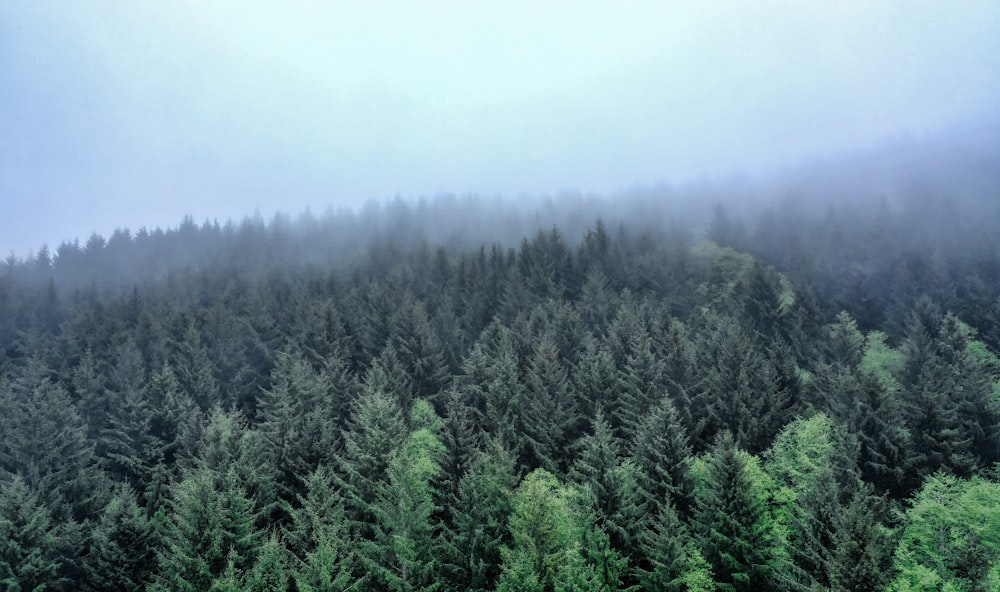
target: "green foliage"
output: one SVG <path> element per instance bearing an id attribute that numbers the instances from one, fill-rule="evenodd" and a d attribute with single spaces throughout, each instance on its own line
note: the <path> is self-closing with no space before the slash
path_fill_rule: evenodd
<path id="1" fill-rule="evenodd" d="M 57 551 L 58 542 L 52 528 L 50 515 L 20 477 L 0 481 L 0 584 L 6 590 L 39 592 L 57 581 L 62 568 Z"/>
<path id="2" fill-rule="evenodd" d="M 370 540 L 359 541 L 359 559 L 363 568 L 387 589 L 402 592 L 437 589 L 440 585 L 434 578 L 436 561 L 432 554 L 437 528 L 432 519 L 435 512 L 433 482 L 440 473 L 440 458 L 444 451 L 444 447 L 431 427 L 418 427 L 393 453 L 387 469 L 387 480 L 378 488 L 371 510 L 374 514 L 373 535 Z M 427 423 L 436 424 L 438 420 L 427 422 L 428 415 L 433 413 L 426 402 L 419 401 L 414 404 L 413 424 Z"/>
<path id="3" fill-rule="evenodd" d="M 356 558 L 354 547 L 351 540 L 342 500 L 338 494 L 334 476 L 328 468 L 321 466 L 305 479 L 305 496 L 299 498 L 299 506 L 292 514 L 292 524 L 287 535 L 294 556 L 292 576 L 299 590 L 341 592 L 348 590 L 359 581 L 354 575 Z"/>
<path id="4" fill-rule="evenodd" d="M 511 511 L 514 480 L 514 458 L 495 444 L 476 456 L 468 470 L 461 478 L 457 493 L 449 501 L 451 524 L 440 533 L 437 543 L 441 564 L 440 572 L 451 590 L 473 591 L 492 590 L 500 575 L 501 549 L 510 543 L 510 534 L 506 524 Z"/>
<path id="5" fill-rule="evenodd" d="M 994 556 L 993 482 L 983 480 L 1000 456 L 1000 278 L 993 248 L 971 251 L 963 240 L 908 242 L 894 211 L 831 211 L 822 221 L 786 206 L 747 223 L 720 209 L 707 231 L 722 242 L 690 244 L 696 221 L 639 208 L 647 230 L 624 224 L 613 234 L 599 221 L 577 246 L 554 229 L 488 246 L 456 236 L 438 219 L 423 237 L 408 222 L 427 213 L 400 203 L 381 229 L 357 240 L 378 212 L 291 233 L 288 220 L 151 232 L 63 248 L 26 266 L 9 260 L 0 271 L 0 589 L 384 590 L 813 590 L 1000 589 L 1000 564 Z M 893 513 L 915 491 L 909 511 Z"/>
<path id="6" fill-rule="evenodd" d="M 861 372 L 874 378 L 882 389 L 886 393 L 897 394 L 901 388 L 895 376 L 902 370 L 903 359 L 901 353 L 893 349 L 886 344 L 887 336 L 881 331 L 872 331 L 865 336 L 865 341 L 860 368 Z"/>
<path id="7" fill-rule="evenodd" d="M 88 590 L 141 590 L 149 580 L 155 566 L 155 550 L 158 542 L 153 524 L 148 520 L 143 509 L 138 505 L 135 493 L 126 485 L 122 485 L 116 492 L 102 513 L 90 536 L 89 550 L 83 563 L 87 578 L 82 587 Z"/>
<path id="8" fill-rule="evenodd" d="M 914 498 L 905 516 L 906 521 L 894 557 L 894 566 L 898 574 L 887 589 L 893 592 L 924 590 L 992 590 L 990 582 L 996 583 L 997 566 L 1000 562 L 1000 484 L 975 477 L 967 481 L 948 475 L 938 474 L 929 478 Z"/>
<path id="9" fill-rule="evenodd" d="M 781 526 L 771 511 L 774 493 L 774 483 L 760 467 L 757 458 L 739 449 L 728 433 L 723 433 L 696 470 L 695 527 L 701 552 L 710 565 L 720 590 L 735 592 L 772 589 L 780 575 L 781 545 L 783 537 Z"/>
<path id="10" fill-rule="evenodd" d="M 158 567 L 151 590 L 206 590 L 230 568 L 238 572 L 253 565 L 259 546 L 259 533 L 254 526 L 258 516 L 253 502 L 239 485 L 233 470 L 221 475 L 206 468 L 198 470 L 174 486 L 169 515 L 160 517 L 164 545 L 157 551 Z"/>

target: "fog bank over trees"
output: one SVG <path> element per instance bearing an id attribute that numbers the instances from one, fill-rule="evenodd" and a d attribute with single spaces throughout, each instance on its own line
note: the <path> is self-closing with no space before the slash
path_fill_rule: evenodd
<path id="1" fill-rule="evenodd" d="M 921 138 L 765 176 L 717 180 L 606 196 L 567 195 L 531 201 L 451 196 L 372 203 L 360 209 L 204 223 L 188 218 L 175 228 L 119 231 L 7 261 L 0 272 L 0 542 L 0 582 L 9 589 L 148 590 L 636 591 L 993 590 L 1000 582 L 1000 219 L 998 134 Z"/>

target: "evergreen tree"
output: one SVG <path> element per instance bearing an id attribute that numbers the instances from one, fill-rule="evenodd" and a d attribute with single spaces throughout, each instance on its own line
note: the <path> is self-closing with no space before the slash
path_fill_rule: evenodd
<path id="1" fill-rule="evenodd" d="M 639 557 L 635 567 L 637 578 L 643 590 L 662 590 L 666 592 L 708 592 L 716 589 L 711 568 L 702 555 L 684 523 L 680 520 L 671 503 L 667 501 L 658 505 L 655 513 L 648 517 L 638 537 Z"/>
<path id="2" fill-rule="evenodd" d="M 869 491 L 870 487 L 859 487 L 838 515 L 835 529 L 834 552 L 828 564 L 828 579 L 833 592 L 846 592 L 858 590 L 882 590 L 889 578 L 891 553 L 889 532 L 879 519 L 884 512 L 885 500 L 874 496 Z"/>
<path id="3" fill-rule="evenodd" d="M 309 473 L 322 462 L 331 460 L 337 436 L 332 417 L 330 386 L 323 375 L 318 374 L 300 355 L 279 353 L 271 378 L 271 387 L 262 391 L 257 404 L 259 420 L 258 429 L 262 436 L 266 457 L 280 476 L 278 481 L 286 491 L 296 491 L 301 477 Z"/>
<path id="4" fill-rule="evenodd" d="M 100 591 L 131 590 L 143 589 L 153 573 L 156 559 L 155 550 L 158 542 L 153 525 L 137 502 L 136 495 L 127 484 L 119 487 L 102 513 L 90 536 L 89 550 L 84 559 L 84 568 L 87 578 L 83 585 L 84 590 Z"/>
<path id="5" fill-rule="evenodd" d="M 700 479 L 696 489 L 695 507 L 696 529 L 701 551 L 710 565 L 719 589 L 733 592 L 781 589 L 776 583 L 781 574 L 777 569 L 781 539 L 778 528 L 770 509 L 772 484 L 766 474 L 760 469 L 756 458 L 739 449 L 730 435 L 723 431 L 697 471 Z"/>
<path id="6" fill-rule="evenodd" d="M 227 567 L 239 571 L 250 568 L 255 560 L 260 544 L 260 533 L 254 526 L 258 516 L 254 502 L 240 485 L 233 470 L 220 474 L 208 468 L 200 468 L 173 487 L 170 513 L 159 518 L 164 544 L 157 550 L 158 566 L 150 590 L 209 590 L 216 580 L 226 578 Z"/>
<path id="7" fill-rule="evenodd" d="M 637 429 L 632 457 L 638 470 L 638 490 L 650 512 L 660 505 L 670 503 L 684 515 L 688 515 L 691 503 L 692 485 L 689 474 L 689 466 L 692 454 L 685 431 L 669 398 L 664 397 L 649 410 Z"/>
<path id="8" fill-rule="evenodd" d="M 718 431 L 726 427 L 731 430 L 735 443 L 753 453 L 764 450 L 785 424 L 794 416 L 799 404 L 796 385 L 788 383 L 795 378 L 788 375 L 795 370 L 781 368 L 783 352 L 779 350 L 765 352 L 756 338 L 737 320 L 710 314 L 708 328 L 698 349 L 699 367 L 703 373 L 705 389 L 693 402 L 695 426 L 693 438 L 699 447 L 710 441 Z"/>
<path id="9" fill-rule="evenodd" d="M 339 486 L 343 489 L 349 519 L 367 536 L 367 532 L 374 520 L 371 505 L 376 498 L 377 492 L 387 478 L 387 472 L 392 454 L 407 438 L 408 430 L 401 410 L 395 398 L 380 391 L 370 391 L 367 385 L 354 404 L 348 431 L 344 435 L 344 448 L 336 463 L 340 477 Z"/>
<path id="10" fill-rule="evenodd" d="M 947 590 L 994 590 L 1000 575 L 1000 484 L 976 477 L 968 481 L 939 473 L 929 478 L 914 498 L 906 516 L 907 520 L 894 555 L 894 564 L 898 575 L 887 589 L 893 591 L 938 589 Z"/>
<path id="11" fill-rule="evenodd" d="M 444 353 L 444 348 L 433 329 L 424 306 L 419 301 L 404 297 L 392 319 L 392 335 L 390 342 L 397 355 L 399 362 L 407 374 L 413 391 L 413 396 L 433 401 L 437 401 L 441 392 L 449 385 L 450 376 Z M 403 401 L 404 408 L 408 406 L 408 401 Z"/>
<path id="12" fill-rule="evenodd" d="M 501 549 L 510 543 L 507 519 L 510 513 L 514 479 L 514 459 L 498 445 L 494 444 L 477 454 L 459 484 L 457 493 L 446 501 L 450 510 L 450 525 L 441 532 L 438 543 L 441 566 L 439 570 L 449 589 L 457 591 L 482 592 L 493 589 L 500 575 Z"/>
<path id="13" fill-rule="evenodd" d="M 440 472 L 440 456 L 444 450 L 433 429 L 421 427 L 412 432 L 392 455 L 387 471 L 387 479 L 378 489 L 371 508 L 375 518 L 372 539 L 359 541 L 359 560 L 365 571 L 372 574 L 384 589 L 400 592 L 434 590 L 441 585 L 435 578 L 435 559 L 432 553 L 437 528 L 431 519 L 435 511 L 433 481 Z M 418 400 L 414 405 L 414 414 L 433 413 L 427 401 Z"/>
<path id="14" fill-rule="evenodd" d="M 103 473 L 95 469 L 94 445 L 86 439 L 86 429 L 64 389 L 44 375 L 44 370 L 32 360 L 14 384 L 0 377 L 0 477 L 19 475 L 29 489 L 36 493 L 55 521 L 60 522 L 72 517 L 81 520 L 91 515 L 104 504 L 109 486 Z"/>
<path id="15" fill-rule="evenodd" d="M 580 415 L 587 418 L 593 417 L 598 408 L 613 409 L 618 407 L 619 388 L 618 375 L 610 351 L 596 339 L 591 339 L 586 342 L 585 348 L 571 374 L 570 379 L 574 390 L 579 394 L 578 405 Z"/>
<path id="16" fill-rule="evenodd" d="M 556 477 L 543 469 L 537 469 L 526 476 L 518 486 L 513 497 L 509 525 L 513 545 L 503 550 L 503 571 L 497 591 L 532 590 L 554 592 L 559 571 L 566 561 L 568 552 L 579 551 L 573 547 L 574 527 L 568 493 Z"/>
<path id="17" fill-rule="evenodd" d="M 524 454 L 520 462 L 526 469 L 545 468 L 551 472 L 563 473 L 569 455 L 567 451 L 580 420 L 572 396 L 566 371 L 559 358 L 554 342 L 546 336 L 536 346 L 528 368 L 525 374 L 526 392 L 519 409 L 525 444 Z"/>
<path id="18" fill-rule="evenodd" d="M 638 429 L 649 410 L 664 395 L 663 378 L 663 364 L 654 354 L 647 331 L 643 328 L 629 337 L 626 356 L 620 374 L 620 386 L 619 405 L 612 413 L 615 425 L 624 440 L 631 445 L 634 441 Z"/>
<path id="19" fill-rule="evenodd" d="M 144 488 L 150 478 L 152 468 L 162 453 L 162 443 L 151 434 L 153 414 L 148 401 L 144 361 L 134 342 L 127 342 L 117 349 L 113 363 L 110 367 L 109 374 L 110 381 L 105 393 L 108 404 L 107 420 L 100 431 L 97 452 L 110 475 L 116 480 L 126 479 L 135 483 L 138 488 Z"/>
<path id="20" fill-rule="evenodd" d="M 20 476 L 0 480 L 0 584 L 8 591 L 39 591 L 58 584 L 63 567 L 57 549 L 59 542 L 53 528 L 50 514 Z"/>
<path id="21" fill-rule="evenodd" d="M 592 423 L 592 434 L 582 438 L 578 445 L 580 452 L 569 476 L 584 489 L 584 497 L 595 526 L 605 532 L 610 547 L 627 558 L 633 555 L 635 548 L 635 535 L 647 505 L 641 495 L 638 484 L 639 478 L 638 471 L 631 460 L 622 458 L 619 442 L 613 435 L 609 424 L 599 411 Z"/>
<path id="22" fill-rule="evenodd" d="M 786 543 L 787 553 L 795 567 L 787 577 L 797 579 L 803 588 L 819 586 L 829 587 L 828 577 L 836 543 L 836 530 L 840 522 L 843 486 L 838 480 L 838 464 L 844 464 L 838 455 L 835 439 L 835 427 L 830 419 L 821 413 L 806 419 L 798 419 L 786 426 L 765 455 L 765 469 L 779 488 L 778 519 L 784 522 L 788 531 Z M 858 487 L 856 481 L 848 484 L 852 489 Z"/>
<path id="23" fill-rule="evenodd" d="M 337 489 L 336 480 L 330 470 L 321 466 L 305 479 L 305 496 L 299 498 L 299 507 L 292 512 L 292 524 L 287 535 L 296 559 L 293 575 L 298 590 L 343 592 L 363 582 L 354 577 L 356 559 L 344 510 L 344 502 Z"/>
<path id="24" fill-rule="evenodd" d="M 478 411 L 484 431 L 498 439 L 503 447 L 518 455 L 525 444 L 519 432 L 521 408 L 526 395 L 520 378 L 519 359 L 510 330 L 496 322 L 487 328 L 473 346 L 463 363 L 462 386 L 467 393 L 472 407 Z"/>

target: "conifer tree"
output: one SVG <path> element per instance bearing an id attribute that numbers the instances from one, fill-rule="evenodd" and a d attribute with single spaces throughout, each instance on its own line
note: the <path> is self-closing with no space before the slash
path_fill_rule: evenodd
<path id="1" fill-rule="evenodd" d="M 372 505 L 381 486 L 387 478 L 387 470 L 393 453 L 407 438 L 408 430 L 403 414 L 395 398 L 380 391 L 372 391 L 367 384 L 354 404 L 348 430 L 344 434 L 344 447 L 336 462 L 341 487 L 343 491 L 349 520 L 353 522 L 355 530 L 366 536 L 374 520 Z"/>
<path id="2" fill-rule="evenodd" d="M 449 589 L 457 591 L 482 592 L 493 589 L 500 575 L 501 549 L 510 542 L 507 520 L 511 510 L 511 499 L 514 483 L 514 458 L 494 441 L 481 452 L 477 451 L 471 465 L 460 481 L 457 493 L 450 499 L 445 499 L 450 509 L 450 525 L 442 530 L 437 544 L 441 565 L 439 570 Z"/>
<path id="3" fill-rule="evenodd" d="M 580 420 L 569 386 L 568 378 L 552 339 L 544 336 L 535 347 L 531 361 L 525 375 L 526 393 L 519 410 L 526 447 L 521 461 L 527 469 L 544 468 L 552 472 L 565 473 L 571 439 Z"/>
<path id="4" fill-rule="evenodd" d="M 592 418 L 598 408 L 613 409 L 618 407 L 619 388 L 618 375 L 610 351 L 596 339 L 589 339 L 586 343 L 577 363 L 572 372 L 570 378 L 573 388 L 578 394 L 577 404 L 581 417 Z"/>
<path id="5" fill-rule="evenodd" d="M 517 487 L 512 501 L 513 507 L 508 521 L 513 545 L 503 550 L 503 571 L 497 591 L 534 590 L 549 592 L 555 590 L 559 571 L 566 561 L 567 552 L 579 552 L 579 548 L 574 548 L 574 524 L 567 493 L 556 477 L 543 469 L 537 469 L 526 476 Z"/>
<path id="6" fill-rule="evenodd" d="M 663 397 L 647 413 L 637 429 L 632 457 L 638 470 L 638 487 L 644 503 L 652 513 L 659 505 L 670 503 L 687 517 L 691 505 L 692 485 L 689 474 L 689 465 L 692 454 L 685 431 L 669 398 Z"/>
<path id="7" fill-rule="evenodd" d="M 622 438 L 629 446 L 633 446 L 637 430 L 648 411 L 664 396 L 663 377 L 663 364 L 653 353 L 648 332 L 644 328 L 629 337 L 625 360 L 620 372 L 620 387 L 619 404 L 613 413 L 614 424 Z"/>
<path id="8" fill-rule="evenodd" d="M 81 584 L 85 590 L 102 591 L 143 589 L 150 579 L 155 567 L 157 538 L 153 524 L 147 519 L 145 511 L 138 505 L 135 493 L 129 485 L 123 484 L 117 490 L 102 513 L 90 536 L 89 549 L 83 560 L 87 580 Z"/>
<path id="9" fill-rule="evenodd" d="M 511 331 L 499 323 L 492 323 L 484 332 L 473 346 L 463 363 L 463 375 L 461 384 L 468 396 L 471 406 L 479 412 L 484 430 L 498 440 L 503 447 L 518 456 L 525 443 L 519 433 L 521 423 L 521 410 L 524 403 L 525 390 L 520 377 L 520 359 L 515 347 Z"/>
<path id="10" fill-rule="evenodd" d="M 658 505 L 644 523 L 644 527 L 638 536 L 639 553 L 634 568 L 638 580 L 643 590 L 656 590 L 684 592 L 708 592 L 716 589 L 711 568 L 698 548 L 686 525 L 681 521 L 671 503 L 667 501 Z"/>
<path id="11" fill-rule="evenodd" d="M 238 571 L 250 568 L 255 560 L 260 543 L 260 532 L 254 527 L 258 517 L 254 502 L 240 485 L 233 470 L 220 474 L 208 468 L 200 468 L 174 486 L 169 514 L 159 517 L 165 543 L 157 551 L 158 567 L 150 590 L 208 590 L 216 580 L 226 578 L 226 570 L 231 567 Z"/>
<path id="12" fill-rule="evenodd" d="M 63 567 L 57 548 L 59 543 L 53 527 L 50 514 L 37 497 L 19 476 L 0 479 L 0 583 L 5 589 L 14 591 L 27 590 L 33 591 L 42 590 L 59 582 Z"/>
<path id="13" fill-rule="evenodd" d="M 61 522 L 70 517 L 81 520 L 91 515 L 105 503 L 109 490 L 106 476 L 95 468 L 94 445 L 87 440 L 85 426 L 77 414 L 65 390 L 47 377 L 39 362 L 31 360 L 14 383 L 0 377 L 0 477 L 19 475 L 29 489 L 37 494 L 56 522 Z"/>
<path id="14" fill-rule="evenodd" d="M 372 525 L 373 537 L 359 541 L 359 561 L 366 572 L 371 573 L 380 586 L 395 592 L 427 591 L 436 589 L 440 584 L 435 577 L 435 559 L 432 553 L 437 528 L 432 519 L 435 512 L 433 482 L 440 472 L 440 456 L 444 450 L 432 427 L 419 427 L 393 452 L 387 468 L 387 480 L 379 485 L 371 508 L 375 519 Z M 419 400 L 414 403 L 413 415 L 433 415 L 433 411 L 427 401 Z"/>
<path id="15" fill-rule="evenodd" d="M 640 494 L 638 471 L 631 460 L 622 458 L 619 442 L 612 433 L 610 425 L 599 411 L 592 423 L 592 433 L 582 438 L 578 444 L 580 451 L 570 474 L 571 478 L 582 487 L 589 512 L 595 526 L 605 532 L 611 548 L 626 557 L 632 556 L 635 550 L 635 539 L 646 505 Z"/>
<path id="16" fill-rule="evenodd" d="M 262 436 L 266 457 L 280 476 L 279 481 L 285 492 L 297 490 L 301 478 L 321 463 L 331 460 L 337 437 L 332 416 L 330 386 L 323 375 L 319 374 L 299 354 L 279 353 L 271 378 L 271 387 L 263 390 L 258 400 L 259 430 Z"/>
<path id="17" fill-rule="evenodd" d="M 292 512 L 292 524 L 288 531 L 288 539 L 296 559 L 292 575 L 299 590 L 343 592 L 360 583 L 355 576 L 355 551 L 351 540 L 344 509 L 344 502 L 337 489 L 336 479 L 330 469 L 320 466 L 305 479 L 305 496 L 299 498 L 299 507 Z"/>
<path id="18" fill-rule="evenodd" d="M 777 589 L 775 582 L 781 574 L 775 570 L 779 557 L 780 533 L 770 510 L 772 483 L 759 467 L 756 458 L 739 449 L 728 432 L 722 432 L 698 472 L 700 479 L 696 489 L 695 507 L 696 529 L 701 551 L 709 563 L 720 590 L 732 592 L 770 590 Z"/>

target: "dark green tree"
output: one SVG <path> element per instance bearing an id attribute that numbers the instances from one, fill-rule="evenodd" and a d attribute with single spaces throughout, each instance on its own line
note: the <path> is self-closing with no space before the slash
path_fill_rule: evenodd
<path id="1" fill-rule="evenodd" d="M 100 516 L 90 535 L 89 549 L 83 560 L 86 579 L 81 586 L 87 591 L 142 590 L 150 580 L 156 564 L 155 550 L 158 542 L 154 527 L 137 501 L 136 495 L 130 486 L 126 484 L 119 487 Z"/>
<path id="2" fill-rule="evenodd" d="M 344 509 L 344 502 L 338 491 L 336 481 L 331 470 L 321 466 L 305 479 L 305 495 L 299 499 L 299 506 L 292 512 L 292 524 L 288 531 L 288 540 L 296 559 L 293 576 L 299 590 L 314 591 L 344 592 L 362 582 L 354 576 L 356 559 Z"/>
<path id="3" fill-rule="evenodd" d="M 613 434 L 610 425 L 599 411 L 592 423 L 592 433 L 582 438 L 578 444 L 579 452 L 569 476 L 582 487 L 585 500 L 594 525 L 605 533 L 611 548 L 627 558 L 634 556 L 636 544 L 635 538 L 644 514 L 648 507 L 639 487 L 639 471 L 630 459 L 623 458 L 620 443 Z"/>
<path id="4" fill-rule="evenodd" d="M 511 510 L 511 500 L 514 482 L 514 460 L 509 453 L 494 443 L 481 452 L 476 452 L 471 464 L 459 483 L 457 493 L 446 501 L 450 510 L 450 525 L 443 529 L 438 540 L 440 571 L 448 589 L 458 591 L 483 592 L 493 589 L 500 575 L 501 549 L 510 544 L 507 520 Z"/>
<path id="5" fill-rule="evenodd" d="M 695 506 L 695 528 L 702 554 L 709 563 L 720 590 L 734 592 L 782 589 L 776 583 L 782 574 L 776 569 L 779 564 L 781 544 L 780 530 L 770 509 L 773 483 L 761 469 L 756 458 L 738 448 L 729 432 L 722 432 L 697 471 L 699 479 L 696 489 Z"/>
<path id="6" fill-rule="evenodd" d="M 392 453 L 387 470 L 387 478 L 380 486 L 370 507 L 375 519 L 372 525 L 373 537 L 358 542 L 359 560 L 366 573 L 370 573 L 381 588 L 396 592 L 429 591 L 441 586 L 435 577 L 436 558 L 432 555 L 438 527 L 432 520 L 435 513 L 433 483 L 440 471 L 440 456 L 445 450 L 432 427 L 419 427 Z M 413 405 L 414 416 L 433 416 L 433 410 L 426 401 L 418 400 Z"/>
<path id="7" fill-rule="evenodd" d="M 580 420 L 570 388 L 569 381 L 553 340 L 544 336 L 536 345 L 525 375 L 525 396 L 519 405 L 520 423 L 525 444 L 523 455 L 520 461 L 526 469 L 543 468 L 556 473 L 565 473 L 569 455 L 568 449 L 577 430 Z"/>
<path id="8" fill-rule="evenodd" d="M 685 516 L 689 515 L 691 505 L 692 483 L 688 472 L 692 455 L 684 428 L 670 399 L 663 396 L 645 415 L 636 432 L 632 455 L 633 461 L 638 469 L 638 490 L 651 513 L 660 505 L 670 503 Z"/>
<path id="9" fill-rule="evenodd" d="M 63 568 L 58 549 L 59 543 L 49 513 L 37 497 L 19 476 L 0 480 L 0 583 L 5 590 L 37 592 L 59 584 Z"/>

